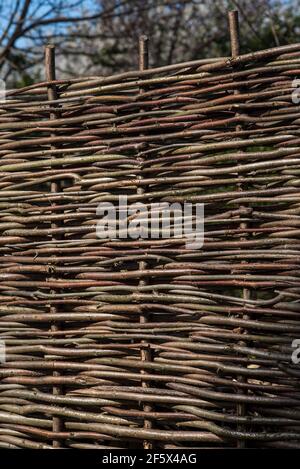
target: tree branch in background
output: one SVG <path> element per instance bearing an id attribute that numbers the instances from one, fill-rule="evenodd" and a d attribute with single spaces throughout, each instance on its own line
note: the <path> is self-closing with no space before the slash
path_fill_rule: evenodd
<path id="1" fill-rule="evenodd" d="M 223 56 L 229 54 L 227 18 L 226 12 L 233 8 L 239 9 L 243 22 L 243 37 L 247 37 L 243 52 L 281 45 L 298 40 L 300 23 L 300 0 L 221 0 L 217 2 L 210 0 L 111 0 L 20 0 L 0 0 L 0 66 L 1 78 L 7 79 L 10 85 L 29 84 L 41 77 L 43 58 L 43 48 L 49 41 L 56 45 L 58 71 L 61 77 L 71 77 L 80 74 L 110 74 L 137 67 L 137 45 L 139 35 L 144 34 L 150 37 L 150 53 L 152 65 L 161 66 L 172 62 L 189 60 L 209 56 Z"/>

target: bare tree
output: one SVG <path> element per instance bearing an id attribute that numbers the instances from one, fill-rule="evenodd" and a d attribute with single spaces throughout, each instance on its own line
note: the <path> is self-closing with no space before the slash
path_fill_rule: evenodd
<path id="1" fill-rule="evenodd" d="M 10 78 L 26 81 L 31 79 L 27 72 L 41 63 L 44 45 L 50 41 L 59 45 L 63 42 L 72 38 L 68 25 L 72 24 L 73 28 L 80 23 L 93 25 L 103 19 L 118 14 L 117 8 L 131 2 L 124 0 L 106 4 L 99 2 L 94 3 L 84 0 L 15 0 L 8 2 L 4 0 L 0 0 L 0 72 L 5 80 Z M 38 67 L 35 72 L 38 73 Z"/>
<path id="2" fill-rule="evenodd" d="M 0 76 L 12 83 L 29 83 L 42 77 L 41 70 L 43 47 L 48 41 L 57 45 L 58 67 L 61 76 L 73 76 L 79 73 L 91 75 L 112 73 L 137 67 L 137 43 L 139 34 L 147 34 L 150 38 L 151 63 L 158 66 L 177 61 L 181 61 L 210 56 L 223 56 L 229 53 L 227 10 L 234 8 L 239 9 L 242 23 L 242 48 L 243 52 L 298 41 L 300 19 L 299 12 L 300 0 L 220 0 L 216 1 L 210 0 L 93 0 L 41 0 L 0 0 Z"/>
<path id="3" fill-rule="evenodd" d="M 241 30 L 242 52 L 283 45 L 288 42 L 296 42 L 299 31 L 297 26 L 300 22 L 299 9 L 299 0 L 220 0 L 216 1 L 208 0 L 131 0 L 125 5 L 117 5 L 117 0 L 97 0 L 105 8 L 114 7 L 118 14 L 104 17 L 90 24 L 81 24 L 73 25 L 68 29 L 71 39 L 63 44 L 61 52 L 65 60 L 61 61 L 61 72 L 67 76 L 76 74 L 79 66 L 85 74 L 111 73 L 137 67 L 137 43 L 139 34 L 147 34 L 150 38 L 151 64 L 158 66 L 177 61 L 191 60 L 203 57 L 228 55 L 230 51 L 227 18 L 227 11 L 231 9 L 239 9 L 242 25 Z"/>

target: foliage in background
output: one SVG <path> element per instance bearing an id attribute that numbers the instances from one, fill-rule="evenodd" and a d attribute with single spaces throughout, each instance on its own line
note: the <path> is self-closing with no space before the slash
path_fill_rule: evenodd
<path id="1" fill-rule="evenodd" d="M 1 78 L 7 79 L 10 84 L 28 84 L 43 77 L 42 65 L 43 61 L 43 47 L 48 41 L 57 45 L 57 66 L 60 76 L 67 77 L 80 74 L 89 75 L 109 74 L 134 68 L 137 64 L 137 42 L 140 34 L 147 34 L 151 39 L 151 63 L 157 66 L 179 61 L 191 60 L 207 56 L 223 56 L 229 53 L 227 14 L 228 9 L 238 9 L 240 13 L 242 48 L 243 52 L 276 46 L 298 41 L 300 22 L 300 0 L 210 0 L 70 0 L 0 0 L 0 68 Z"/>

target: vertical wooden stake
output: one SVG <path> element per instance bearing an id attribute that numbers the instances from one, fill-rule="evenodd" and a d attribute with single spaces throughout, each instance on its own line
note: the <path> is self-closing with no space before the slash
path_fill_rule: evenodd
<path id="1" fill-rule="evenodd" d="M 47 45 L 45 48 L 45 73 L 46 81 L 55 81 L 56 77 L 55 70 L 55 45 Z M 61 432 L 63 428 L 62 418 L 55 416 L 52 419 L 52 429 L 54 433 Z M 55 84 L 52 84 L 48 86 L 47 92 L 48 100 L 53 101 L 57 99 L 57 90 Z M 51 192 L 54 193 L 58 192 L 60 189 L 60 184 L 56 181 L 52 181 L 50 187 Z M 53 386 L 53 395 L 62 395 L 62 390 L 60 386 Z M 61 441 L 53 439 L 53 447 L 57 448 L 61 447 Z M 51 331 L 55 332 L 59 330 L 59 325 L 55 323 L 51 325 Z M 50 313 L 54 314 L 57 313 L 57 307 L 50 305 Z M 50 112 L 50 119 L 54 119 L 58 117 L 57 112 L 53 111 L 55 112 Z M 51 223 L 51 228 L 57 228 L 57 223 Z M 59 372 L 54 371 L 52 376 L 59 376 Z M 56 147 L 51 143 L 51 150 Z M 56 135 L 53 133 L 51 133 L 51 137 Z M 49 107 L 53 107 L 52 103 Z M 55 240 L 55 236 L 51 238 Z"/>
<path id="2" fill-rule="evenodd" d="M 228 15 L 229 27 L 231 46 L 231 53 L 232 57 L 235 57 L 240 55 L 240 41 L 239 22 L 239 18 L 237 9 L 232 11 L 229 11 Z"/>
<path id="3" fill-rule="evenodd" d="M 229 27 L 231 46 L 231 54 L 233 58 L 240 55 L 240 42 L 239 25 L 239 21 L 238 10 L 229 11 L 228 15 Z M 246 412 L 246 407 L 244 403 L 237 403 L 237 416 L 245 416 Z M 250 299 L 250 290 L 244 287 L 242 291 L 242 296 L 244 300 Z M 246 445 L 244 440 L 237 440 L 237 447 L 244 448 Z M 239 382 L 246 382 L 245 377 L 241 375 L 237 377 Z M 247 228 L 247 223 L 240 223 L 240 227 L 242 230 Z M 237 124 L 236 129 L 237 133 L 241 130 L 241 126 Z M 238 431 L 242 431 L 244 426 L 238 425 Z M 245 341 L 240 341 L 238 345 L 246 345 Z M 249 319 L 248 315 L 243 315 L 243 319 Z M 239 190 L 243 190 L 242 184 L 239 184 Z M 239 90 L 235 90 L 235 94 L 239 94 Z M 245 330 L 241 331 L 246 334 L 248 332 Z"/>
<path id="4" fill-rule="evenodd" d="M 139 70 L 142 71 L 148 68 L 149 66 L 149 40 L 147 36 L 143 35 L 139 37 Z M 140 91 L 142 92 L 142 88 Z"/>
<path id="5" fill-rule="evenodd" d="M 148 68 L 149 64 L 149 46 L 148 36 L 142 35 L 139 39 L 139 70 L 142 71 Z M 148 362 L 152 359 L 151 355 L 151 351 L 148 344 L 146 340 L 142 340 L 141 356 L 141 360 Z M 145 419 L 144 422 L 144 429 L 152 429 L 152 424 L 151 420 Z M 143 443 L 144 449 L 152 449 L 153 445 L 150 441 L 145 440 Z M 143 404 L 143 412 L 151 412 L 153 407 L 148 404 Z M 147 267 L 146 261 L 139 261 L 139 270 L 145 270 Z M 140 323 L 145 324 L 147 321 L 147 316 L 144 314 L 140 314 Z M 144 193 L 144 187 L 138 187 L 136 192 L 140 195 Z M 146 381 L 141 382 L 143 388 L 149 387 L 150 383 Z M 142 279 L 139 282 L 139 286 L 143 286 L 146 285 L 146 281 Z M 143 88 L 139 89 L 140 94 L 144 92 Z M 141 370 L 141 373 L 145 374 L 145 370 Z M 141 164 L 143 162 L 140 160 Z"/>

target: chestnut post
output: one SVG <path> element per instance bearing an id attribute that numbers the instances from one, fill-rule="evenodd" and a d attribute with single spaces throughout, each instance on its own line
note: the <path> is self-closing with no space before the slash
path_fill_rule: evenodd
<path id="1" fill-rule="evenodd" d="M 149 66 L 149 40 L 147 36 L 143 35 L 139 39 L 139 70 L 142 71 L 146 70 Z M 151 353 L 150 346 L 145 340 L 141 340 L 141 360 L 145 362 L 151 361 Z M 144 449 L 153 449 L 153 444 L 149 441 L 144 439 L 143 445 Z M 144 419 L 144 429 L 152 429 L 152 424 L 151 420 Z M 138 264 L 139 270 L 142 271 L 147 268 L 147 263 L 144 261 L 140 261 Z M 152 406 L 148 404 L 143 404 L 143 411 L 146 413 L 152 411 Z M 147 321 L 147 316 L 143 312 L 140 316 L 140 323 L 144 325 Z M 144 186 L 139 186 L 137 189 L 137 194 L 139 195 L 143 194 L 145 190 Z M 150 381 L 142 381 L 142 387 L 146 388 L 150 386 Z M 139 287 L 146 285 L 146 279 L 139 279 Z M 145 91 L 141 86 L 139 90 L 140 95 Z M 140 166 L 142 166 L 143 161 L 140 157 L 138 160 Z M 146 373 L 145 370 L 141 370 L 142 375 Z M 143 177 L 139 177 L 140 180 Z"/>
<path id="2" fill-rule="evenodd" d="M 229 29 L 230 33 L 231 51 L 231 56 L 235 58 L 240 55 L 240 40 L 239 17 L 239 13 L 236 9 L 228 13 Z M 237 403 L 237 416 L 246 416 L 246 407 L 245 403 Z M 242 298 L 246 301 L 251 298 L 250 291 L 248 288 L 242 288 Z M 246 444 L 245 440 L 237 440 L 237 448 L 245 448 Z M 247 222 L 240 222 L 240 230 L 246 230 L 248 226 Z M 243 375 L 238 376 L 238 381 L 243 383 L 247 383 L 247 379 Z M 245 346 L 248 344 L 243 340 L 238 343 L 241 346 Z M 236 131 L 238 132 L 242 130 L 241 125 L 236 125 Z M 241 182 L 238 186 L 238 190 L 241 191 L 243 190 L 243 186 Z M 249 315 L 244 314 L 242 318 L 246 320 L 249 319 Z M 238 425 L 238 430 L 241 431 L 243 430 L 243 425 Z M 242 329 L 241 332 L 246 335 L 247 333 L 246 329 Z M 236 94 L 240 94 L 238 89 L 233 92 Z M 246 206 L 240 206 L 240 209 L 246 209 Z M 241 240 L 247 239 L 242 235 Z M 244 392 L 247 393 L 247 390 Z"/>
<path id="3" fill-rule="evenodd" d="M 45 48 L 45 76 L 47 82 L 51 82 L 56 80 L 55 65 L 55 45 L 47 45 Z M 63 423 L 61 417 L 53 416 L 52 419 L 53 424 L 52 427 L 53 433 L 58 433 L 62 431 L 63 427 Z M 55 101 L 58 96 L 57 89 L 55 84 L 49 84 L 47 88 L 47 93 L 48 101 Z M 51 181 L 50 185 L 50 189 L 51 193 L 57 193 L 61 188 L 59 181 Z M 62 391 L 61 386 L 53 386 L 53 395 L 61 395 Z M 51 332 L 57 332 L 60 328 L 58 323 L 54 322 L 51 326 Z M 53 439 L 53 447 L 57 448 L 61 447 L 61 443 L 59 440 Z M 50 313 L 55 315 L 58 311 L 56 306 L 50 305 Z M 58 117 L 58 113 L 54 111 L 50 111 L 50 119 L 55 119 Z M 58 224 L 54 222 L 51 222 L 51 228 L 58 228 Z M 52 375 L 58 377 L 61 373 L 54 371 Z M 55 145 L 51 144 L 50 148 L 53 150 L 55 149 Z M 56 240 L 55 235 L 52 235 L 52 240 Z M 55 133 L 51 133 L 51 137 L 55 137 Z M 54 107 L 51 102 L 50 107 Z M 51 205 L 55 205 L 55 201 L 54 203 Z M 56 293 L 53 290 L 52 293 Z"/>

